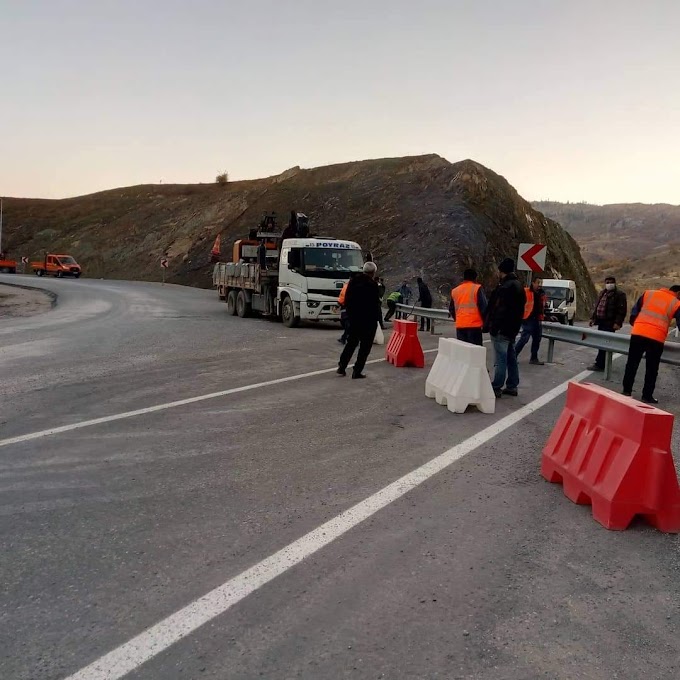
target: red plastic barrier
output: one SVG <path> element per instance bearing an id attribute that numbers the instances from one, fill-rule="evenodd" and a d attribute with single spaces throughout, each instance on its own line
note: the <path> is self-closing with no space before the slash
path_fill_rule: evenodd
<path id="1" fill-rule="evenodd" d="M 410 366 L 423 368 L 425 364 L 423 351 L 418 338 L 416 322 L 401 320 L 394 320 L 394 330 L 386 349 L 386 358 L 388 362 L 393 364 L 397 367 Z"/>
<path id="2" fill-rule="evenodd" d="M 592 504 L 593 518 L 608 529 L 625 530 L 636 515 L 641 515 L 652 525 L 664 532 L 680 532 L 680 492 L 671 451 L 671 439 L 674 419 L 671 414 L 592 384 L 571 383 L 568 388 L 566 405 L 543 451 L 541 469 L 542 476 L 550 482 L 562 482 L 564 494 L 576 504 Z"/>

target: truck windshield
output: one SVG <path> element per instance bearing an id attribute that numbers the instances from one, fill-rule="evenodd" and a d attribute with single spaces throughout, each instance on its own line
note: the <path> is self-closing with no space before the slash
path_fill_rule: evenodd
<path id="1" fill-rule="evenodd" d="M 361 271 L 364 263 L 361 251 L 357 249 L 343 249 L 303 248 L 303 267 L 304 275 L 323 278 L 338 278 L 338 275 Z"/>
<path id="2" fill-rule="evenodd" d="M 545 287 L 544 289 L 547 298 L 554 301 L 561 302 L 567 300 L 567 295 L 568 289 L 560 287 Z"/>
<path id="3" fill-rule="evenodd" d="M 76 263 L 75 259 L 69 256 L 63 256 L 58 258 L 59 262 L 63 265 L 67 265 L 76 264 Z"/>

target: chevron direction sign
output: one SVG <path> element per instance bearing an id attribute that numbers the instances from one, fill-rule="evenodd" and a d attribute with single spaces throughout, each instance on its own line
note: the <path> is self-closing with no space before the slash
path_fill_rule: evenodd
<path id="1" fill-rule="evenodd" d="M 517 263 L 517 270 L 522 271 L 541 272 L 545 270 L 545 266 L 547 253 L 547 246 L 542 244 L 534 244 L 522 243 L 519 247 L 519 251 Z"/>

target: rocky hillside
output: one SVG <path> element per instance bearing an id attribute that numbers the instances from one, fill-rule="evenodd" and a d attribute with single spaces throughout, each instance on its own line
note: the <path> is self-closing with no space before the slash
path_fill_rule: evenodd
<path id="1" fill-rule="evenodd" d="M 600 281 L 607 275 L 614 275 L 632 295 L 648 288 L 680 282 L 680 207 L 666 204 L 613 204 L 600 206 L 580 203 L 534 202 L 533 206 L 561 224 L 580 244 L 582 253 L 595 280 Z"/>
<path id="2" fill-rule="evenodd" d="M 348 163 L 307 170 L 294 168 L 272 178 L 219 185 L 146 185 L 117 189 L 77 198 L 59 200 L 5 199 L 5 244 L 16 255 L 38 256 L 45 250 L 71 252 L 83 266 L 86 276 L 156 280 L 160 277 L 159 260 L 166 251 L 170 258 L 168 281 L 210 287 L 209 252 L 216 234 L 222 234 L 223 254 L 228 257 L 230 243 L 256 225 L 264 212 L 276 211 L 284 223 L 291 208 L 308 214 L 313 234 L 353 239 L 372 251 L 388 286 L 396 286 L 401 279 L 422 275 L 437 290 L 445 291 L 467 266 L 476 266 L 490 284 L 499 258 L 516 255 L 518 242 L 540 242 L 549 244 L 548 274 L 578 280 L 583 308 L 590 307 L 594 290 L 575 240 L 554 222 L 532 208 L 504 178 L 470 159 L 452 164 L 436 155 Z"/>

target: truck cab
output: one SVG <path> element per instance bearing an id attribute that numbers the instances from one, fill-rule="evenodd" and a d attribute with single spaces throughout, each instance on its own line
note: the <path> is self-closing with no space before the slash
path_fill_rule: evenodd
<path id="1" fill-rule="evenodd" d="M 360 246 L 355 242 L 321 237 L 285 239 L 282 244 L 277 292 L 280 308 L 280 313 L 285 324 L 296 323 L 295 319 L 316 321 L 325 320 L 339 320 L 340 311 L 338 297 L 344 284 L 352 274 L 362 271 L 364 260 Z"/>
<path id="2" fill-rule="evenodd" d="M 546 296 L 545 319 L 548 321 L 558 322 L 564 324 L 574 325 L 574 322 L 577 310 L 576 291 L 576 285 L 573 280 L 559 279 L 543 279 L 543 287 Z"/>

